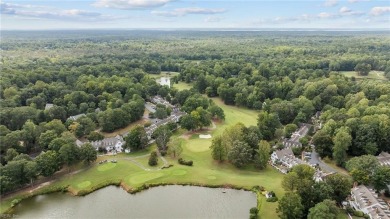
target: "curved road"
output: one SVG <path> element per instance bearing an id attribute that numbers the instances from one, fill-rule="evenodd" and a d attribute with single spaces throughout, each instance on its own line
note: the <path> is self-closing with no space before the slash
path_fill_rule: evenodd
<path id="1" fill-rule="evenodd" d="M 319 156 L 319 155 L 315 150 L 314 148 L 311 155 L 310 164 L 318 164 L 321 169 L 326 172 L 331 173 L 329 172 L 333 172 L 337 173 L 338 171 L 332 167 L 328 165 L 324 162 L 323 162 Z"/>

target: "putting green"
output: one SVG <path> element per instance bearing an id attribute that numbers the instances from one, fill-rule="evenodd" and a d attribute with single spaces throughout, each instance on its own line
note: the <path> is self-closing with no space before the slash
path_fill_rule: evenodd
<path id="1" fill-rule="evenodd" d="M 178 169 L 173 171 L 172 170 L 172 174 L 176 176 L 184 175 L 188 172 L 186 170 Z"/>
<path id="2" fill-rule="evenodd" d="M 77 187 L 83 189 L 81 188 L 85 188 L 91 185 L 91 182 L 89 181 L 84 181 L 84 182 L 77 184 Z"/>
<path id="3" fill-rule="evenodd" d="M 133 184 L 138 184 L 146 182 L 163 176 L 166 174 L 159 172 L 148 172 L 150 173 L 146 173 L 134 176 L 129 178 L 129 182 Z"/>
<path id="4" fill-rule="evenodd" d="M 202 152 L 210 150 L 211 143 L 211 139 L 201 139 L 197 138 L 199 139 L 191 139 L 191 140 L 186 142 L 186 146 L 190 151 L 195 152 Z"/>
<path id="5" fill-rule="evenodd" d="M 214 180 L 217 178 L 214 176 L 207 176 L 207 179 Z"/>
<path id="6" fill-rule="evenodd" d="M 104 164 L 100 164 L 102 165 L 98 167 L 98 171 L 106 171 L 113 168 L 118 164 L 114 163 L 106 163 Z"/>

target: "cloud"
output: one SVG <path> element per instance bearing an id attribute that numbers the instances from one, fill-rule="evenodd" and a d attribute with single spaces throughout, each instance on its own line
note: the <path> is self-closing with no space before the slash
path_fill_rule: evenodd
<path id="1" fill-rule="evenodd" d="M 205 14 L 205 15 L 209 14 L 213 14 L 224 13 L 226 10 L 222 8 L 218 9 L 213 9 L 203 8 L 193 7 L 191 8 L 179 8 L 175 9 L 172 11 L 152 11 L 151 13 L 157 16 L 172 17 L 179 17 L 184 16 L 190 14 Z"/>
<path id="2" fill-rule="evenodd" d="M 148 9 L 153 8 L 160 7 L 177 0 L 98 0 L 92 4 L 93 6 L 98 7 L 112 8 L 126 10 Z"/>
<path id="3" fill-rule="evenodd" d="M 0 13 L 6 15 L 21 17 L 33 18 L 44 19 L 65 20 L 88 21 L 96 21 L 109 20 L 115 18 L 111 16 L 107 16 L 97 12 L 88 11 L 76 9 L 67 10 L 63 10 L 55 8 L 51 8 L 46 6 L 15 4 L 6 3 L 2 2 L 1 7 Z"/>
<path id="4" fill-rule="evenodd" d="M 211 23 L 215 22 L 219 22 L 223 19 L 219 17 L 209 16 L 210 17 L 206 17 L 204 20 L 204 22 Z"/>
<path id="5" fill-rule="evenodd" d="M 334 15 L 326 12 L 322 12 L 318 14 L 317 17 L 323 19 L 333 18 L 336 16 Z"/>
<path id="6" fill-rule="evenodd" d="M 386 6 L 384 7 L 373 7 L 370 12 L 369 14 L 373 16 L 381 16 L 379 15 L 385 14 L 390 12 L 390 7 Z"/>
<path id="7" fill-rule="evenodd" d="M 323 5 L 326 7 L 332 7 L 338 5 L 338 0 L 326 0 Z"/>
<path id="8" fill-rule="evenodd" d="M 339 12 L 341 17 L 342 16 L 359 16 L 364 14 L 364 12 L 356 11 L 354 11 L 346 7 L 342 7 L 343 8 L 340 8 Z"/>
<path id="9" fill-rule="evenodd" d="M 353 3 L 362 2 L 367 2 L 372 0 L 348 0 L 349 3 Z"/>

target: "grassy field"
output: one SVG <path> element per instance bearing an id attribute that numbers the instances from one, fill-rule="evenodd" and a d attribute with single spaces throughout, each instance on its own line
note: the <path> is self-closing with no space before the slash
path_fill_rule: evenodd
<path id="1" fill-rule="evenodd" d="M 368 79 L 381 80 L 385 81 L 388 79 L 384 76 L 384 72 L 382 71 L 373 71 L 369 72 L 368 76 L 360 76 L 354 71 L 341 71 L 338 73 L 340 73 L 347 77 L 355 77 L 357 79 Z"/>
<path id="2" fill-rule="evenodd" d="M 192 88 L 192 84 L 190 84 L 183 82 L 180 81 L 180 82 L 176 84 L 176 83 L 172 84 L 174 85 L 172 86 L 180 91 L 183 90 L 188 89 L 188 90 Z"/>
<path id="3" fill-rule="evenodd" d="M 164 77 L 171 77 L 175 76 L 179 74 L 179 72 L 171 72 L 163 71 L 159 74 L 147 74 L 149 77 L 159 79 L 157 78 Z"/>
<path id="4" fill-rule="evenodd" d="M 233 185 L 243 187 L 249 189 L 257 185 L 265 187 L 269 191 L 274 191 L 280 198 L 284 193 L 281 184 L 283 175 L 269 166 L 264 170 L 260 171 L 256 170 L 251 166 L 239 169 L 228 163 L 219 163 L 213 160 L 211 156 L 209 147 L 212 139 L 199 139 L 198 134 L 195 133 L 188 138 L 184 138 L 185 130 L 179 130 L 174 134 L 173 138 L 179 138 L 183 143 L 183 151 L 181 157 L 186 160 L 194 160 L 194 166 L 191 167 L 179 165 L 176 160 L 168 156 L 166 158 L 173 167 L 165 169 L 148 171 L 144 170 L 126 158 L 133 158 L 148 154 L 155 149 L 154 145 L 143 151 L 129 154 L 119 154 L 114 157 L 110 156 L 100 156 L 92 168 L 76 174 L 64 177 L 46 187 L 69 186 L 68 189 L 74 193 L 83 192 L 90 190 L 108 182 L 119 181 L 128 188 L 136 188 L 145 184 L 158 183 L 192 183 L 204 185 Z M 226 121 L 218 124 L 216 128 L 205 131 L 213 136 L 222 133 L 225 128 L 238 122 L 242 122 L 246 125 L 255 125 L 257 120 L 257 112 L 252 110 L 237 108 L 238 107 L 224 105 L 219 99 L 213 98 L 214 102 L 224 109 L 226 117 Z M 277 218 L 276 209 L 277 203 L 266 202 L 264 197 L 260 197 L 261 203 L 260 214 L 262 218 Z M 11 202 L 15 197 L 11 199 L 1 201 L 1 212 L 10 207 Z M 116 163 L 95 164 L 99 161 L 104 159 L 114 159 L 119 162 Z M 135 159 L 147 167 L 148 156 Z M 163 161 L 159 161 L 160 166 Z"/>

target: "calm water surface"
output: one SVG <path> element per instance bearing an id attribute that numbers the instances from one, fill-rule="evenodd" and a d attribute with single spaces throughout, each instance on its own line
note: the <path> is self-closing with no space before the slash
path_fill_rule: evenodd
<path id="1" fill-rule="evenodd" d="M 249 218 L 249 209 L 256 206 L 256 196 L 254 193 L 240 190 L 203 188 L 204 187 L 186 186 L 173 186 L 167 186 L 157 187 L 132 195 L 117 187 L 110 186 L 94 192 L 84 197 L 74 197 L 58 193 L 38 196 L 21 202 L 15 209 L 14 213 L 19 218 L 26 218 L 30 219 L 37 218 L 83 218 L 167 218 Z"/>

